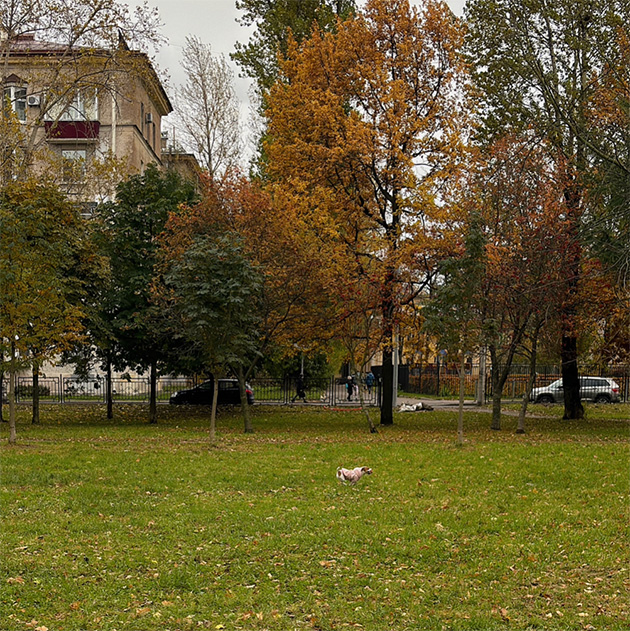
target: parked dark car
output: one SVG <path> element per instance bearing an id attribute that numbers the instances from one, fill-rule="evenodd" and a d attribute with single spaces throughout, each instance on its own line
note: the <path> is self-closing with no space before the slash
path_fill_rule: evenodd
<path id="1" fill-rule="evenodd" d="M 211 405 L 213 398 L 213 381 L 209 380 L 195 387 L 189 389 L 176 392 L 170 398 L 170 404 L 181 405 Z M 234 379 L 218 379 L 218 398 L 217 405 L 240 405 L 240 396 L 238 380 Z M 247 401 L 251 406 L 254 402 L 254 394 L 252 388 L 246 383 L 246 389 Z"/>

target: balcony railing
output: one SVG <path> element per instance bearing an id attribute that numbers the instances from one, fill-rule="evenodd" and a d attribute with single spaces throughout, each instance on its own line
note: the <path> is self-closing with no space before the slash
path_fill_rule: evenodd
<path id="1" fill-rule="evenodd" d="M 60 141 L 69 140 L 81 140 L 86 141 L 98 139 L 100 130 L 100 121 L 45 121 L 44 124 L 47 137 L 51 140 L 56 140 Z"/>

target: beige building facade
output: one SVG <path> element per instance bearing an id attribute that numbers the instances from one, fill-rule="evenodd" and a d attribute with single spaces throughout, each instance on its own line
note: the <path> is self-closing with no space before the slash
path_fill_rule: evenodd
<path id="1" fill-rule="evenodd" d="M 111 51 L 83 48 L 71 51 L 61 45 L 39 41 L 31 34 L 19 36 L 10 42 L 0 42 L 0 67 L 5 113 L 10 112 L 18 125 L 19 140 L 13 143 L 13 178 L 20 169 L 56 178 L 70 195 L 83 202 L 97 202 L 112 197 L 116 183 L 129 174 L 142 173 L 148 164 L 156 163 L 162 167 L 162 119 L 172 111 L 172 105 L 148 57 L 143 53 L 129 50 L 122 41 L 119 50 Z"/>

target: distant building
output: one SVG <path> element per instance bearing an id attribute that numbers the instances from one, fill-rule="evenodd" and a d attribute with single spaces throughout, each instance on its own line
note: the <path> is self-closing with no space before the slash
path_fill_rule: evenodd
<path id="1" fill-rule="evenodd" d="M 38 41 L 33 34 L 20 36 L 10 41 L 0 36 L 0 72 L 5 108 L 10 108 L 22 125 L 21 156 L 14 147 L 14 163 L 35 171 L 56 170 L 61 186 L 76 199 L 88 203 L 112 196 L 117 182 L 128 174 L 142 172 L 150 162 L 163 166 L 161 121 L 174 109 L 147 55 L 129 50 L 122 38 L 118 50 L 102 50 L 83 47 L 74 49 L 60 44 Z M 90 166 L 98 163 L 102 165 L 100 171 L 90 172 Z"/>

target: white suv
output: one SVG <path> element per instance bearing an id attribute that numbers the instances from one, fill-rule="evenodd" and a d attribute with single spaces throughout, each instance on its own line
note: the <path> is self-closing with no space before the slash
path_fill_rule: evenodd
<path id="1" fill-rule="evenodd" d="M 604 403 L 619 402 L 619 386 L 614 380 L 604 377 L 580 377 L 580 396 L 582 400 L 594 401 L 596 403 Z M 558 403 L 563 402 L 564 398 L 563 392 L 562 379 L 559 379 L 544 387 L 534 388 L 530 395 L 530 400 L 539 403 Z"/>

